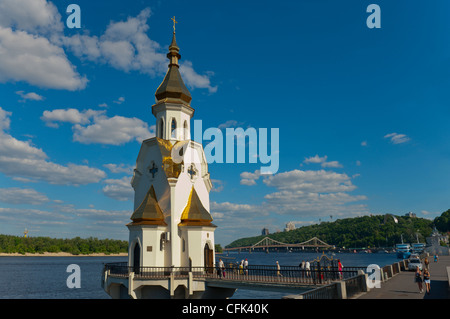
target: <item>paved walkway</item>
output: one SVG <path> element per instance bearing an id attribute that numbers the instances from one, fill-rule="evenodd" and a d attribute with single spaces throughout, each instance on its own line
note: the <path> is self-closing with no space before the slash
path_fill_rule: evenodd
<path id="1" fill-rule="evenodd" d="M 356 299 L 450 299 L 449 287 L 446 267 L 450 265 L 450 256 L 440 256 L 437 264 L 433 260 L 433 256 L 427 257 L 430 261 L 429 267 L 431 282 L 430 286 L 431 290 L 430 295 L 426 294 L 426 290 L 425 285 L 423 285 L 424 293 L 420 293 L 418 287 L 417 283 L 414 282 L 414 272 L 403 271 L 387 281 L 382 283 L 380 288 L 373 288 L 368 292 L 361 295 Z"/>

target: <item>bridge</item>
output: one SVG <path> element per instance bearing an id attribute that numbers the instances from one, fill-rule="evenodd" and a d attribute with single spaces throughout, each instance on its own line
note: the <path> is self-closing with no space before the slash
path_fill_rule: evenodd
<path id="1" fill-rule="evenodd" d="M 334 247 L 328 244 L 316 237 L 314 237 L 306 241 L 299 243 L 290 244 L 281 242 L 268 237 L 266 237 L 261 240 L 253 245 L 247 246 L 236 247 L 226 248 L 222 249 L 225 251 L 236 251 L 247 250 L 251 251 L 258 250 L 266 251 L 268 252 L 270 248 L 286 248 L 287 250 L 291 249 L 295 249 L 316 248 L 322 248 L 326 249 Z"/>
<path id="2" fill-rule="evenodd" d="M 139 298 L 139 295 L 133 296 L 133 290 L 138 291 L 139 286 L 152 285 L 158 284 L 170 291 L 170 297 L 177 293 L 171 288 L 182 284 L 186 289 L 185 293 L 187 298 L 191 296 L 193 287 L 201 285 L 211 288 L 227 289 L 234 293 L 235 289 L 266 290 L 284 292 L 292 294 L 297 294 L 321 287 L 357 276 L 361 267 L 347 267 L 343 270 L 338 270 L 337 261 L 324 255 L 311 262 L 311 269 L 302 269 L 297 266 L 282 266 L 278 268 L 273 265 L 250 265 L 245 269 L 232 264 L 220 269 L 216 267 L 131 267 L 124 263 L 112 263 L 104 265 L 102 286 L 108 290 L 117 285 L 128 286 L 128 292 L 130 296 Z"/>

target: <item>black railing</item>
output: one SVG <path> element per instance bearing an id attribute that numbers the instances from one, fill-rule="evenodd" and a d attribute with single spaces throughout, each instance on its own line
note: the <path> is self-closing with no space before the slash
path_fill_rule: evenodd
<path id="1" fill-rule="evenodd" d="M 110 276 L 123 277 L 128 277 L 130 273 L 134 273 L 135 278 L 150 279 L 161 279 L 173 276 L 176 278 L 187 278 L 191 272 L 193 278 L 197 278 L 216 279 L 234 281 L 242 281 L 264 283 L 308 284 L 327 284 L 331 282 L 352 277 L 357 274 L 359 267 L 350 267 L 340 271 L 332 267 L 324 268 L 313 268 L 309 270 L 303 270 L 296 266 L 280 266 L 280 270 L 276 266 L 260 265 L 252 265 L 245 269 L 232 265 L 220 269 L 217 267 L 133 267 L 127 266 L 127 263 L 116 263 L 112 264 L 105 264 L 104 271 L 109 271 Z"/>

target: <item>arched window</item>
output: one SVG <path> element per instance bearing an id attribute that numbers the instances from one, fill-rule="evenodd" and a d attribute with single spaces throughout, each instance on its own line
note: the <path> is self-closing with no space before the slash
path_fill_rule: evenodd
<path id="1" fill-rule="evenodd" d="M 184 121 L 183 130 L 184 138 L 185 140 L 190 139 L 188 125 L 187 121 L 186 120 Z"/>
<path id="2" fill-rule="evenodd" d="M 177 124 L 175 118 L 173 118 L 171 124 L 171 136 L 172 138 L 176 138 L 176 134 Z"/>
<path id="3" fill-rule="evenodd" d="M 159 125 L 159 138 L 164 138 L 164 121 L 161 117 Z"/>

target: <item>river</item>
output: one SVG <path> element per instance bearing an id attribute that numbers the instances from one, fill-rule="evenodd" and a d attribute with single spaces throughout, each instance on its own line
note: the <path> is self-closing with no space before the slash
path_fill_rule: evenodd
<path id="1" fill-rule="evenodd" d="M 101 287 L 101 276 L 104 263 L 120 262 L 127 261 L 127 257 L 75 257 L 0 257 L 0 299 L 110 299 Z M 277 260 L 281 266 L 297 266 L 303 260 L 312 260 L 321 255 L 314 253 L 290 253 L 240 253 L 231 253 L 223 259 L 227 262 L 235 263 L 247 258 L 250 265 L 275 265 Z M 333 258 L 340 259 L 344 266 L 361 266 L 365 267 L 371 264 L 377 264 L 381 267 L 398 261 L 395 254 L 377 253 L 370 254 L 362 253 L 338 253 Z M 287 293 L 270 292 L 239 289 L 231 299 L 279 299 Z M 68 288 L 66 282 L 71 273 L 67 272 L 67 267 L 72 264 L 80 266 L 81 280 L 81 288 Z"/>

